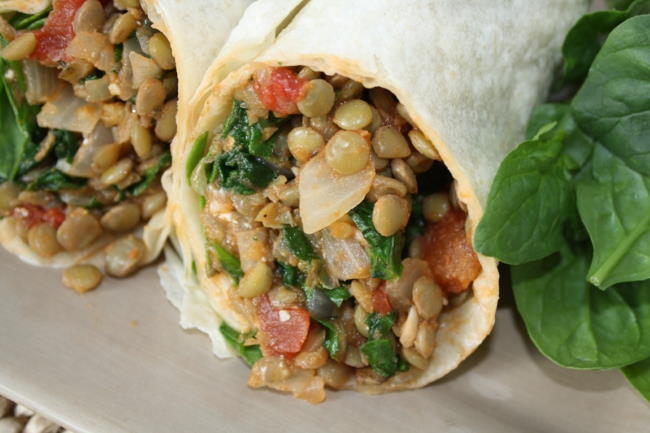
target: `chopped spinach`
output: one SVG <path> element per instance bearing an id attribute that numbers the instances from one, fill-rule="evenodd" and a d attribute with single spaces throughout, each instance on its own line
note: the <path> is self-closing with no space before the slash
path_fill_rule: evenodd
<path id="1" fill-rule="evenodd" d="M 318 257 L 311 243 L 303 231 L 297 227 L 285 226 L 283 229 L 283 238 L 286 245 L 295 256 L 301 260 L 308 262 Z"/>
<path id="2" fill-rule="evenodd" d="M 121 43 L 114 46 L 114 55 L 115 67 L 113 71 L 114 72 L 118 72 L 121 68 L 121 63 L 123 55 L 124 47 L 125 46 Z"/>
<path id="3" fill-rule="evenodd" d="M 219 328 L 220 332 L 230 347 L 237 352 L 249 367 L 252 367 L 258 360 L 262 358 L 262 353 L 259 345 L 254 345 L 246 346 L 244 343 L 248 335 L 244 335 L 231 328 L 224 320 Z"/>
<path id="4" fill-rule="evenodd" d="M 240 280 L 244 275 L 244 273 L 241 267 L 240 260 L 219 244 L 215 242 L 211 243 L 211 247 L 215 252 L 220 263 L 223 269 L 232 277 L 236 284 L 238 284 Z"/>
<path id="5" fill-rule="evenodd" d="M 366 321 L 368 328 L 369 339 L 379 339 L 385 337 L 391 330 L 395 322 L 396 318 L 396 312 L 391 312 L 390 314 L 384 315 L 377 313 L 373 313 L 367 316 Z"/>
<path id="6" fill-rule="evenodd" d="M 344 301 L 351 298 L 352 296 L 348 288 L 344 286 L 340 286 L 332 289 L 324 289 L 325 293 L 334 304 L 338 307 L 340 307 Z"/>
<path id="7" fill-rule="evenodd" d="M 266 187 L 276 176 L 275 170 L 262 159 L 247 153 L 240 148 L 235 149 L 219 156 L 216 161 L 218 169 L 220 183 L 223 188 L 232 190 L 236 193 L 244 195 L 249 195 L 255 193 L 256 189 Z"/>
<path id="8" fill-rule="evenodd" d="M 351 211 L 350 215 L 354 222 L 362 233 L 369 245 L 369 254 L 371 265 L 372 277 L 387 280 L 398 278 L 402 271 L 401 255 L 404 244 L 404 240 L 403 235 L 397 234 L 389 237 L 385 237 L 378 233 L 372 222 L 373 205 L 371 203 L 364 201 Z"/>
<path id="9" fill-rule="evenodd" d="M 56 191 L 68 189 L 78 189 L 86 185 L 87 180 L 84 178 L 73 177 L 66 174 L 55 168 L 51 168 L 38 175 L 38 177 L 27 185 L 27 190 L 35 190 Z"/>
<path id="10" fill-rule="evenodd" d="M 69 163 L 73 162 L 75 154 L 79 148 L 79 138 L 74 132 L 65 130 L 55 129 L 53 132 L 55 138 L 55 142 L 53 146 L 55 155 L 57 159 L 63 159 Z"/>
<path id="11" fill-rule="evenodd" d="M 265 128 L 276 128 L 280 124 L 280 120 L 276 118 L 270 113 L 268 119 L 263 119 L 250 126 L 246 110 L 242 102 L 234 99 L 231 111 L 224 125 L 222 137 L 232 136 L 235 141 L 236 145 L 243 147 L 252 155 L 264 158 L 269 158 L 273 151 L 275 140 L 273 135 L 265 141 L 263 138 Z"/>
<path id="12" fill-rule="evenodd" d="M 368 362 L 373 370 L 382 376 L 387 377 L 393 376 L 398 371 L 405 371 L 405 362 L 397 356 L 394 338 L 391 334 L 396 318 L 395 311 L 387 315 L 383 315 L 376 313 L 372 313 L 365 319 L 369 329 L 368 334 L 368 342 L 362 345 L 360 349 L 368 358 Z"/>
<path id="13" fill-rule="evenodd" d="M 420 195 L 414 195 L 412 198 L 411 215 L 406 228 L 406 240 L 407 246 L 416 238 L 424 234 L 426 223 L 423 212 L 423 202 L 424 196 Z"/>
<path id="14" fill-rule="evenodd" d="M 102 71 L 96 70 L 84 77 L 79 81 L 82 83 L 86 83 L 87 81 L 91 81 L 96 80 L 101 78 L 106 74 Z"/>
<path id="15" fill-rule="evenodd" d="M 333 321 L 325 319 L 315 319 L 316 322 L 320 324 L 325 328 L 326 332 L 326 337 L 323 345 L 328 352 L 331 358 L 336 359 L 340 352 L 342 346 L 341 341 L 343 330 L 338 327 Z"/>
<path id="16" fill-rule="evenodd" d="M 171 154 L 169 151 L 162 154 L 156 164 L 146 170 L 143 174 L 142 180 L 128 187 L 127 190 L 128 194 L 132 196 L 138 196 L 147 190 L 147 189 L 158 176 L 161 171 L 171 165 Z"/>
<path id="17" fill-rule="evenodd" d="M 52 8 L 49 7 L 44 10 L 38 13 L 29 15 L 29 14 L 18 13 L 14 15 L 10 21 L 10 23 L 14 29 L 19 30 L 36 30 L 41 28 L 44 24 Z"/>
<path id="18" fill-rule="evenodd" d="M 279 261 L 277 262 L 279 271 L 280 272 L 283 284 L 287 287 L 302 287 L 305 281 L 305 275 L 296 267 L 295 267 L 283 262 Z"/>
<path id="19" fill-rule="evenodd" d="M 191 182 L 192 175 L 196 167 L 202 159 L 205 152 L 205 148 L 208 140 L 208 132 L 205 132 L 198 137 L 193 144 L 187 157 L 186 164 L 186 170 L 185 172 L 188 183 L 192 183 Z"/>

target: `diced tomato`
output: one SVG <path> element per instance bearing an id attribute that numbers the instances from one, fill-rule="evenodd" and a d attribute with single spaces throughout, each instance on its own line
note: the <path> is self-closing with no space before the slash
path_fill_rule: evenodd
<path id="1" fill-rule="evenodd" d="M 272 355 L 293 356 L 300 352 L 307 338 L 310 327 L 310 316 L 308 311 L 300 307 L 278 308 L 274 307 L 270 302 L 267 295 L 263 295 L 258 297 L 254 300 L 264 339 L 265 352 Z"/>
<path id="2" fill-rule="evenodd" d="M 64 221 L 66 217 L 64 212 L 58 208 L 54 208 L 46 209 L 40 206 L 29 204 L 24 204 L 14 208 L 12 215 L 16 218 L 20 219 L 30 228 L 43 222 L 47 223 L 55 229 L 57 229 Z"/>
<path id="3" fill-rule="evenodd" d="M 481 266 L 465 230 L 466 214 L 459 210 L 450 210 L 441 221 L 428 226 L 424 240 L 424 251 L 425 259 L 429 264 L 436 282 L 445 291 L 451 293 L 459 293 L 465 291 L 481 271 Z"/>
<path id="4" fill-rule="evenodd" d="M 392 310 L 392 308 L 387 295 L 385 291 L 380 287 L 373 291 L 372 296 L 373 307 L 374 311 L 383 315 L 389 314 Z"/>
<path id="5" fill-rule="evenodd" d="M 31 58 L 46 64 L 54 64 L 61 61 L 68 61 L 69 59 L 65 51 L 75 35 L 73 27 L 73 22 L 76 12 L 86 0 L 53 0 L 53 9 L 50 13 L 44 25 L 41 29 L 34 32 L 38 42 L 36 48 L 32 54 Z"/>
<path id="6" fill-rule="evenodd" d="M 298 113 L 297 102 L 304 97 L 307 81 L 298 77 L 291 69 L 283 67 L 278 67 L 274 68 L 266 68 L 259 71 L 255 74 L 253 85 L 255 92 L 265 107 L 279 116 L 285 116 Z"/>

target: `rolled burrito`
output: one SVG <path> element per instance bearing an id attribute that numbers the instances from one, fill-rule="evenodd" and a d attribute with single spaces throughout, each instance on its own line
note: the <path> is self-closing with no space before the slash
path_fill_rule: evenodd
<path id="1" fill-rule="evenodd" d="M 182 280 L 182 323 L 209 332 L 217 356 L 238 355 L 252 367 L 248 385 L 283 391 L 313 403 L 325 399 L 325 387 L 376 393 L 422 387 L 445 375 L 477 348 L 493 327 L 498 296 L 498 263 L 473 251 L 471 240 L 498 164 L 521 138 L 532 107 L 545 95 L 565 32 L 587 6 L 583 2 L 566 0 L 482 2 L 415 0 L 406 7 L 391 0 L 318 0 L 278 2 L 261 0 L 250 6 L 200 87 L 189 111 L 200 113 L 186 126 L 191 131 L 175 164 L 170 208 L 180 260 L 170 263 Z M 163 281 L 171 293 L 174 284 Z"/>
<path id="2" fill-rule="evenodd" d="M 171 165 L 170 145 L 177 132 L 177 114 L 181 117 L 202 76 L 251 0 L 193 1 L 191 7 L 179 0 L 78 0 L 0 2 L 2 43 L 1 80 L 2 92 L 0 104 L 3 133 L 0 146 L 0 241 L 5 248 L 31 264 L 64 267 L 83 262 L 104 266 L 110 276 L 125 277 L 158 256 L 169 232 L 165 211 L 167 197 L 161 182 L 162 173 Z M 83 270 L 71 279 L 75 288 L 82 290 L 97 279 L 95 270 L 90 279 Z M 202 29 L 210 27 L 211 37 L 205 41 Z"/>

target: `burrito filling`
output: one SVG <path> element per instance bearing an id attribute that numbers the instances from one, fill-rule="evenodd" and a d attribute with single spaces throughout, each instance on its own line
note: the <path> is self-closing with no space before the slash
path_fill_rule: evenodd
<path id="1" fill-rule="evenodd" d="M 472 295 L 472 283 L 482 269 L 465 230 L 466 212 L 455 196 L 453 179 L 430 141 L 416 128 L 405 109 L 389 91 L 379 88 L 367 89 L 357 82 L 339 75 L 328 76 L 307 68 L 276 67 L 257 70 L 247 83 L 233 93 L 232 108 L 226 120 L 198 138 L 188 157 L 188 180 L 201 197 L 201 219 L 207 241 L 208 277 L 226 271 L 233 281 L 227 295 L 233 304 L 242 306 L 254 330 L 242 335 L 223 323 L 221 333 L 252 368 L 248 384 L 253 387 L 269 386 L 314 403 L 325 399 L 325 386 L 340 390 L 352 379 L 363 385 L 396 385 L 412 381 L 426 369 L 434 352 L 439 316 Z"/>
<path id="2" fill-rule="evenodd" d="M 3 140 L 0 144 L 0 216 L 11 220 L 16 232 L 37 256 L 48 259 L 62 252 L 76 252 L 107 246 L 106 273 L 122 278 L 136 270 L 145 254 L 145 245 L 141 238 L 128 234 L 164 208 L 167 199 L 160 183 L 160 175 L 170 163 L 169 144 L 176 132 L 177 80 L 170 44 L 162 34 L 156 31 L 136 0 L 54 0 L 51 8 L 35 15 L 11 13 L 0 16 L 1 67 Z M 87 275 L 98 273 L 76 269 L 68 278 L 73 288 L 83 291 L 90 282 Z"/>

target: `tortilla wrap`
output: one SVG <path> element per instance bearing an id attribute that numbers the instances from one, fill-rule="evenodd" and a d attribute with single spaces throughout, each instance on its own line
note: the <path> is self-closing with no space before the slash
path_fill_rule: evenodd
<path id="1" fill-rule="evenodd" d="M 190 111 L 197 114 L 190 124 L 184 125 L 190 131 L 178 150 L 169 205 L 179 253 L 185 265 L 182 270 L 176 265 L 177 285 L 167 281 L 167 287 L 184 286 L 184 298 L 180 303 L 185 328 L 196 322 L 199 329 L 209 328 L 204 311 L 197 303 L 209 303 L 215 314 L 240 332 L 248 332 L 254 326 L 239 306 L 229 277 L 221 273 L 209 278 L 206 273 L 206 244 L 199 216 L 199 196 L 189 186 L 184 173 L 185 162 L 194 139 L 223 122 L 231 109 L 233 92 L 250 78 L 254 71 L 265 66 L 306 66 L 327 74 L 339 74 L 362 83 L 366 88 L 381 87 L 391 91 L 406 108 L 415 125 L 432 141 L 456 182 L 456 194 L 468 211 L 467 230 L 472 235 L 482 215 L 490 184 L 502 159 L 522 138 L 531 109 L 546 96 L 565 33 L 586 8 L 586 2 L 569 0 L 470 2 L 418 0 L 409 2 L 408 7 L 390 0 L 361 0 L 353 3 L 343 0 L 318 0 L 277 2 L 260 0 L 249 8 L 205 78 L 192 102 Z M 428 368 L 416 380 L 404 382 L 394 377 L 379 385 L 348 384 L 350 388 L 372 393 L 421 387 L 445 375 L 476 349 L 492 329 L 497 305 L 499 276 L 495 259 L 479 256 L 482 271 L 473 283 L 473 296 L 456 308 L 446 310 L 440 318 L 435 351 Z M 229 356 L 216 329 L 208 329 L 217 357 Z"/>
<path id="2" fill-rule="evenodd" d="M 178 106 L 177 123 L 185 116 L 186 108 L 210 62 L 216 56 L 246 8 L 253 0 L 194 0 L 189 8 L 188 3 L 180 0 L 142 0 L 142 5 L 154 27 L 163 33 L 169 41 L 175 58 L 179 84 L 178 89 Z M 66 267 L 79 262 L 91 263 L 101 266 L 103 263 L 102 250 L 115 237 L 104 235 L 85 250 L 72 253 L 62 252 L 50 258 L 43 258 L 33 252 L 17 232 L 16 221 L 10 218 L 0 219 L 0 243 L 6 249 L 31 265 L 58 267 Z M 148 250 L 142 264 L 150 263 L 158 257 L 169 235 L 169 228 L 166 210 L 161 210 L 149 220 L 147 224 L 137 230 L 136 234 L 142 238 Z M 12 10 L 28 13 L 37 13 L 50 5 L 51 1 L 0 1 L 0 10 Z M 168 183 L 169 175 L 164 175 L 162 181 L 164 187 Z M 203 30 L 209 28 L 211 37 L 206 39 Z"/>

